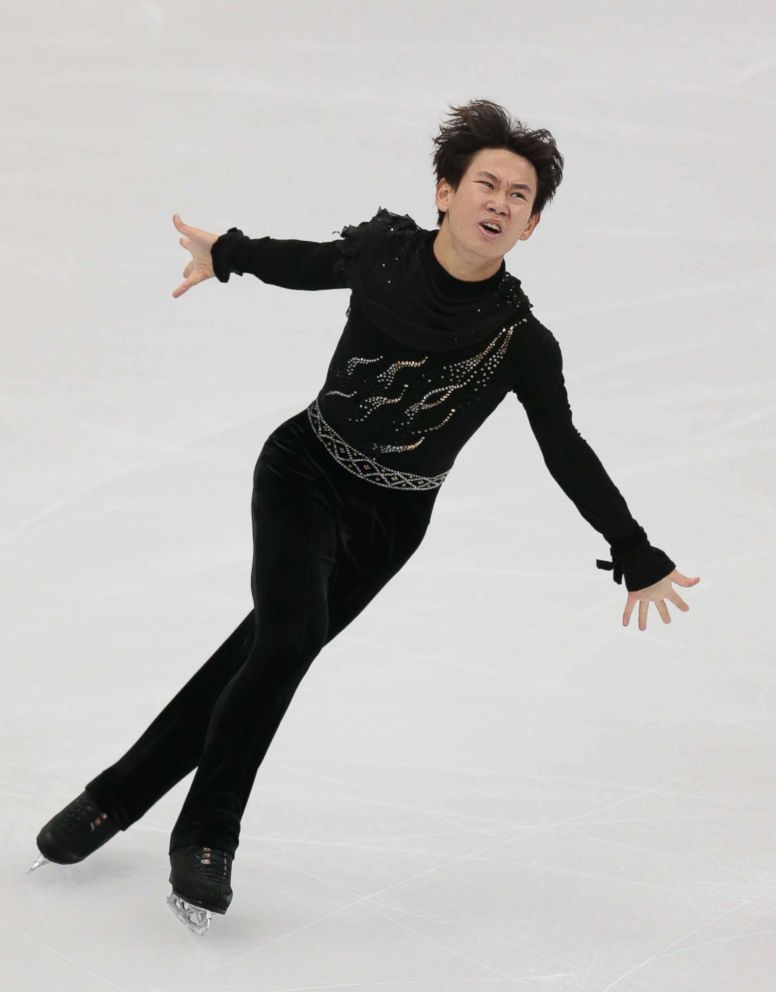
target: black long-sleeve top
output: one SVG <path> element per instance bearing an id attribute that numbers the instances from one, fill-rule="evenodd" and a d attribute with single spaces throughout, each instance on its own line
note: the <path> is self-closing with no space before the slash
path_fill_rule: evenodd
<path id="1" fill-rule="evenodd" d="M 574 425 L 563 374 L 562 352 L 554 334 L 537 319 L 518 279 L 506 271 L 504 260 L 495 275 L 475 282 L 454 278 L 437 260 L 432 248 L 437 231 L 421 229 L 411 218 L 380 208 L 371 220 L 342 229 L 339 240 L 317 242 L 266 237 L 251 239 L 235 226 L 220 236 L 211 248 L 214 273 L 221 283 L 248 272 L 266 283 L 297 290 L 351 289 L 346 323 L 332 357 L 324 384 L 307 411 L 313 428 L 335 458 L 352 471 L 394 488 L 431 488 L 442 484 L 459 451 L 510 391 L 521 401 L 549 472 L 589 524 L 609 542 L 612 562 L 596 560 L 597 567 L 612 569 L 614 580 L 632 591 L 653 584 L 673 571 L 676 565 L 661 549 L 653 547 L 593 450 Z"/>

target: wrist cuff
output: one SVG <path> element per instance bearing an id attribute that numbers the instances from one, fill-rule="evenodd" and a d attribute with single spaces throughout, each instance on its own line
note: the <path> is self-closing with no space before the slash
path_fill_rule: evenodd
<path id="1" fill-rule="evenodd" d="M 670 574 L 676 567 L 675 563 L 660 549 L 647 543 L 627 551 L 614 552 L 610 547 L 611 561 L 596 559 L 596 567 L 613 571 L 613 580 L 621 585 L 624 577 L 626 587 L 629 592 L 641 589 L 653 584 Z"/>
<path id="2" fill-rule="evenodd" d="M 235 246 L 244 240 L 249 240 L 238 227 L 231 227 L 214 242 L 210 249 L 214 274 L 219 281 L 224 283 L 228 282 L 231 272 L 241 276 L 243 272 L 234 262 L 232 257 Z"/>

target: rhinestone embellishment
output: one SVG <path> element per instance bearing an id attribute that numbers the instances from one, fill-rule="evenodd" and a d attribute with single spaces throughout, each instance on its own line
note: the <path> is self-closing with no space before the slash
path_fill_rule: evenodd
<path id="1" fill-rule="evenodd" d="M 355 399 L 355 412 L 347 419 L 353 423 L 364 423 L 378 408 L 388 405 L 397 405 L 396 416 L 389 426 L 405 443 L 372 443 L 369 448 L 376 452 L 403 452 L 417 449 L 429 434 L 444 427 L 457 412 L 476 403 L 480 390 L 484 389 L 506 354 L 516 328 L 527 319 L 523 318 L 497 332 L 480 352 L 468 358 L 437 364 L 429 374 L 418 373 L 418 377 L 441 384 L 429 390 L 413 402 L 403 404 L 408 389 L 417 394 L 417 386 L 412 391 L 412 381 L 406 382 L 391 396 L 391 387 L 399 371 L 405 368 L 422 368 L 429 360 L 429 354 L 418 359 L 394 361 L 367 382 L 366 389 L 378 385 L 388 390 L 358 399 L 359 388 L 349 390 L 334 388 L 326 390 L 323 395 Z M 370 358 L 355 356 L 348 359 L 342 371 L 333 373 L 337 385 L 346 385 L 358 365 L 383 361 L 384 355 L 378 355 Z M 460 390 L 459 401 L 431 426 L 416 423 L 423 413 L 443 404 Z"/>
<path id="2" fill-rule="evenodd" d="M 447 471 L 434 476 L 424 476 L 414 473 L 393 469 L 383 465 L 346 442 L 326 421 L 322 415 L 316 397 L 307 408 L 308 419 L 318 438 L 338 463 L 349 472 L 382 487 L 403 490 L 427 490 L 437 488 L 443 483 L 448 473 Z"/>

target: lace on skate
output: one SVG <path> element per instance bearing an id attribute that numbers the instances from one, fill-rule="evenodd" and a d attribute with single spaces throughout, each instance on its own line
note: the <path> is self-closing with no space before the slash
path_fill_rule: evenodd
<path id="1" fill-rule="evenodd" d="M 44 850 L 56 860 L 61 856 L 65 859 L 56 863 L 74 863 L 91 853 L 117 831 L 111 822 L 109 827 L 104 826 L 109 822 L 109 814 L 100 809 L 97 804 L 88 793 L 84 792 L 48 822 L 38 836 L 40 857 L 26 871 L 32 871 L 44 864 L 48 863 L 53 859 L 43 854 Z M 101 837 L 97 835 L 97 831 L 108 836 Z"/>
<path id="2" fill-rule="evenodd" d="M 191 874 L 187 882 L 195 882 L 191 891 L 196 891 L 200 885 L 209 886 L 214 890 L 222 890 L 217 894 L 213 893 L 215 901 L 211 902 L 210 897 L 200 897 L 203 902 L 191 902 L 173 886 L 173 891 L 166 898 L 167 905 L 176 917 L 193 933 L 202 936 L 209 930 L 212 918 L 212 912 L 225 913 L 231 899 L 231 891 L 225 904 L 219 905 L 224 885 L 229 886 L 231 863 L 233 856 L 225 851 L 204 846 L 194 846 L 190 851 L 190 859 L 185 869 Z M 172 872 L 169 881 L 174 881 Z"/>

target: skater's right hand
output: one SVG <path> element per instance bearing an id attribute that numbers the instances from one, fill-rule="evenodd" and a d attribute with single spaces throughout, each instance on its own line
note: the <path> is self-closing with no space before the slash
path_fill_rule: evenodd
<path id="1" fill-rule="evenodd" d="M 174 298 L 181 296 L 191 287 L 205 280 L 214 276 L 210 249 L 219 236 L 191 226 L 183 222 L 178 214 L 173 214 L 173 221 L 176 227 L 184 236 L 179 239 L 179 243 L 191 253 L 192 257 L 183 270 L 184 281 L 172 293 Z"/>

